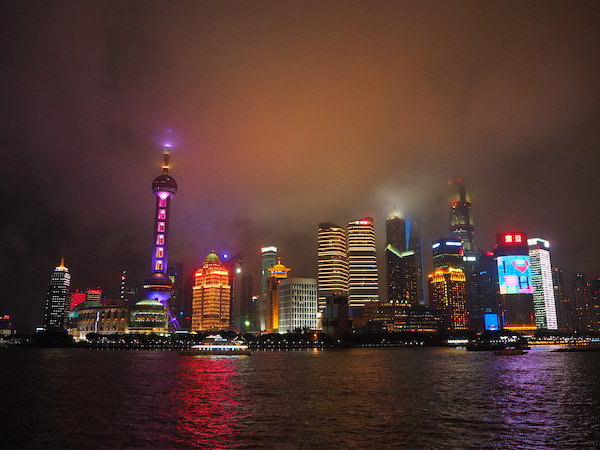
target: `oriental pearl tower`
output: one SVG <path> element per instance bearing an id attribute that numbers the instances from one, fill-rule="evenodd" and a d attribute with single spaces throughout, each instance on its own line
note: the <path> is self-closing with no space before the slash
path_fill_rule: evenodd
<path id="1" fill-rule="evenodd" d="M 156 198 L 154 229 L 153 236 L 152 273 L 146 280 L 143 287 L 146 294 L 146 299 L 157 300 L 168 308 L 168 301 L 171 296 L 172 290 L 172 281 L 166 274 L 168 263 L 168 241 L 169 219 L 170 201 L 177 191 L 177 184 L 174 178 L 169 175 L 169 160 L 171 152 L 171 146 L 167 144 L 163 146 L 163 161 L 162 174 L 155 178 L 152 184 L 152 190 Z M 180 329 L 177 319 L 169 311 L 170 323 L 176 329 Z"/>

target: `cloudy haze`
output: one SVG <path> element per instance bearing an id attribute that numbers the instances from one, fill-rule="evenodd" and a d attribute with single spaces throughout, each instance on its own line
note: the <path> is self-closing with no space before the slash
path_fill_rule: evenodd
<path id="1" fill-rule="evenodd" d="M 142 279 L 149 273 L 154 200 L 149 185 L 160 172 L 161 152 L 167 129 L 174 129 L 173 175 L 180 185 L 172 204 L 170 261 L 184 261 L 190 271 L 211 250 L 244 253 L 251 269 L 256 270 L 259 246 L 276 244 L 294 276 L 316 276 L 316 226 L 324 220 L 341 223 L 370 214 L 377 221 L 379 246 L 384 247 L 383 222 L 394 202 L 404 215 L 419 217 L 423 224 L 426 259 L 430 240 L 448 233 L 447 180 L 462 175 L 472 194 L 477 244 L 490 251 L 497 231 L 520 230 L 551 240 L 555 265 L 598 276 L 598 193 L 600 90 L 600 2 L 436 2 L 360 1 L 32 2 L 4 2 L 0 7 L 2 65 L 0 143 L 5 164 L 3 198 L 8 201 L 1 229 L 4 253 L 2 266 L 11 285 L 0 302 L 0 312 L 40 325 L 49 275 L 64 253 L 76 288 L 102 286 L 111 297 L 117 295 L 120 271 L 125 268 Z"/>

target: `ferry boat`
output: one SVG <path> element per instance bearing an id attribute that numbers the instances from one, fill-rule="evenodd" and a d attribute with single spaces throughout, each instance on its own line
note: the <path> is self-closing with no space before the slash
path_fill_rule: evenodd
<path id="1" fill-rule="evenodd" d="M 211 335 L 204 341 L 201 344 L 195 345 L 188 349 L 180 351 L 180 354 L 188 356 L 209 355 L 226 355 L 230 356 L 243 355 L 250 355 L 250 350 L 248 346 L 241 341 L 235 340 L 228 340 L 218 335 Z"/>

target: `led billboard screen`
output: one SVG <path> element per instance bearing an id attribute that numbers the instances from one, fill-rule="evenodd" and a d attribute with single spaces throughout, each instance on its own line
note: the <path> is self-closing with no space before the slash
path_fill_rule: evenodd
<path id="1" fill-rule="evenodd" d="M 485 313 L 484 317 L 485 323 L 485 328 L 486 330 L 495 331 L 499 329 L 499 326 L 498 315 L 494 313 Z"/>
<path id="2" fill-rule="evenodd" d="M 499 283 L 500 287 L 500 294 L 533 294 L 533 289 L 531 275 L 530 260 L 529 256 L 499 256 L 497 259 Z"/>

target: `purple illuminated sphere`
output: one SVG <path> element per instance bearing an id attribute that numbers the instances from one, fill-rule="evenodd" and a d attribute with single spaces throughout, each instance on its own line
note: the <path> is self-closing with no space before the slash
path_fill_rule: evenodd
<path id="1" fill-rule="evenodd" d="M 162 174 L 155 179 L 152 184 L 152 190 L 155 195 L 162 198 L 166 198 L 174 196 L 177 191 L 177 183 L 174 178 L 166 174 Z"/>
<path id="2" fill-rule="evenodd" d="M 145 280 L 143 287 L 146 295 L 146 298 L 159 301 L 164 304 L 171 296 L 172 290 L 172 281 L 168 276 L 161 272 L 155 272 Z"/>

